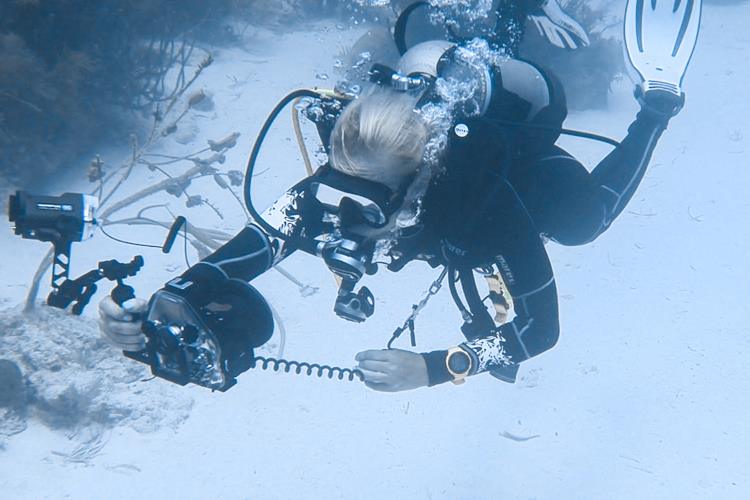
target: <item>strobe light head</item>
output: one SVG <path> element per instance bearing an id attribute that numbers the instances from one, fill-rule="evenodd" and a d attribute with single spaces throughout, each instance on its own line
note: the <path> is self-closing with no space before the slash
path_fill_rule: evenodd
<path id="1" fill-rule="evenodd" d="M 60 196 L 42 196 L 32 195 L 23 191 L 18 191 L 9 198 L 9 221 L 13 223 L 15 234 L 27 239 L 32 239 L 42 241 L 82 241 L 92 236 L 94 227 L 96 223 L 95 214 L 98 207 L 98 199 L 94 196 L 77 193 L 66 193 Z"/>

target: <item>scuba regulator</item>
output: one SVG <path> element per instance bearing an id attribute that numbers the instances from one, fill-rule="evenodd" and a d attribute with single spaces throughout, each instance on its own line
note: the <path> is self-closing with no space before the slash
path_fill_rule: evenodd
<path id="1" fill-rule="evenodd" d="M 333 312 L 344 319 L 355 322 L 363 322 L 374 313 L 374 296 L 366 286 L 355 291 L 356 285 L 366 273 L 373 274 L 377 269 L 372 262 L 372 249 L 345 232 L 334 231 L 335 235 L 325 240 L 320 240 L 303 235 L 299 232 L 285 232 L 267 222 L 254 205 L 252 199 L 252 183 L 254 170 L 261 147 L 268 132 L 281 111 L 291 103 L 303 98 L 313 99 L 317 105 L 305 109 L 305 116 L 315 124 L 322 139 L 329 135 L 347 97 L 341 94 L 303 89 L 292 92 L 282 99 L 272 111 L 262 127 L 250 155 L 246 169 L 244 191 L 246 206 L 254 221 L 271 237 L 288 243 L 293 247 L 322 258 L 339 282 L 339 288 Z M 373 196 L 369 191 L 360 200 L 358 195 L 366 181 L 334 171 L 329 166 L 323 166 L 312 176 L 304 180 L 289 191 L 307 203 L 314 199 L 319 202 L 318 208 L 324 207 L 340 218 L 346 218 L 348 213 L 363 213 L 356 210 L 346 210 L 346 206 L 368 209 L 363 212 L 373 214 L 372 224 L 384 223 L 386 216 L 382 214 L 382 203 L 370 203 Z M 325 196 L 332 193 L 336 200 L 328 201 Z"/>
<path id="2" fill-rule="evenodd" d="M 322 255 L 329 269 L 341 280 L 334 307 L 334 312 L 341 318 L 355 322 L 362 322 L 374 313 L 374 296 L 368 288 L 363 286 L 355 293 L 354 288 L 366 271 L 367 261 L 356 242 L 344 239 L 340 241 L 328 251 L 324 251 Z"/>

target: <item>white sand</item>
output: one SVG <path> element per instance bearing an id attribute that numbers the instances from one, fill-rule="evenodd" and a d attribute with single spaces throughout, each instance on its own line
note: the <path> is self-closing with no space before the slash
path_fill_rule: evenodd
<path id="1" fill-rule="evenodd" d="M 241 375 L 239 385 L 223 395 L 195 387 L 177 388 L 180 396 L 194 399 L 190 417 L 180 425 L 140 433 L 126 424 L 97 433 L 86 429 L 71 438 L 32 419 L 26 431 L 8 438 L 0 455 L 0 497 L 11 499 L 71 498 L 75 499 L 192 498 L 250 499 L 331 498 L 522 499 L 747 498 L 750 487 L 750 431 L 747 425 L 750 339 L 746 333 L 749 201 L 746 193 L 750 178 L 745 156 L 750 72 L 746 27 L 750 3 L 728 8 L 706 7 L 703 33 L 688 76 L 686 109 L 670 124 L 637 195 L 613 227 L 593 244 L 578 248 L 548 247 L 555 267 L 561 306 L 562 337 L 555 349 L 523 365 L 515 386 L 482 375 L 457 388 L 451 384 L 400 394 L 378 394 L 359 384 L 253 371 Z M 197 137 L 189 147 L 167 140 L 164 152 L 190 151 L 236 130 L 243 134 L 224 167 L 242 170 L 253 139 L 265 115 L 284 93 L 300 86 L 325 83 L 313 77 L 322 70 L 332 76 L 333 53 L 358 35 L 332 27 L 282 36 L 259 33 L 262 40 L 247 50 L 221 50 L 199 83 L 214 95 L 216 111 L 190 117 Z M 362 326 L 339 321 L 331 311 L 336 287 L 323 265 L 307 255 L 295 255 L 284 265 L 303 281 L 322 288 L 317 294 L 306 298 L 274 271 L 254 282 L 281 314 L 287 331 L 285 357 L 351 366 L 358 350 L 381 347 L 437 273 L 417 263 L 397 275 L 385 272 L 366 280 L 378 299 L 377 314 Z M 73 247 L 73 274 L 81 274 L 102 258 L 126 259 L 143 252 L 147 267 L 131 284 L 145 297 L 182 269 L 182 255 L 176 248 L 171 255 L 114 244 L 101 235 Z M 28 281 L 47 245 L 22 240 L 2 231 L 0 303 L 8 307 L 22 303 Z M 459 317 L 446 292 L 440 294 L 417 321 L 419 351 L 441 348 L 460 342 Z M 286 124 L 270 141 L 260 198 L 269 200 L 303 172 Z M 617 85 L 608 111 L 574 114 L 567 125 L 622 137 L 636 110 L 628 84 Z M 237 231 L 243 223 L 239 209 L 209 180 L 200 191 L 221 205 L 228 218 L 219 224 L 209 208 L 183 209 L 182 200 L 161 197 L 196 223 Z M 606 151 L 590 143 L 565 140 L 565 145 L 590 166 Z M 164 232 L 135 230 L 118 234 L 159 242 Z M 88 190 L 86 183 L 65 182 L 57 192 Z M 68 459 L 86 442 L 89 452 L 80 463 Z M 138 183 L 160 178 L 145 170 L 137 173 Z M 99 292 L 86 314 L 94 316 Z M 55 335 L 52 325 L 36 335 Z M 156 379 L 144 385 L 168 384 Z"/>

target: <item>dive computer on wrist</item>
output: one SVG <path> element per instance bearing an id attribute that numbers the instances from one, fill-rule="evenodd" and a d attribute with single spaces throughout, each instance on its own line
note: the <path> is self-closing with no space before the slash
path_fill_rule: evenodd
<path id="1" fill-rule="evenodd" d="M 470 356 L 463 348 L 457 346 L 449 349 L 445 358 L 446 368 L 452 377 L 452 383 L 457 385 L 462 384 L 470 372 L 472 367 L 472 360 Z"/>

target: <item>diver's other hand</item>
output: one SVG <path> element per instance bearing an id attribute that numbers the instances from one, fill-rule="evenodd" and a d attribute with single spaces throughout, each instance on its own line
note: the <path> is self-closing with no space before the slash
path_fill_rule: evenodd
<path id="1" fill-rule="evenodd" d="M 429 381 L 426 363 L 421 355 L 413 352 L 395 349 L 386 349 L 382 350 L 369 350 L 358 353 L 355 358 L 358 362 L 357 369 L 362 372 L 366 386 L 375 390 L 387 392 L 394 392 L 414 389 L 427 386 Z"/>
<path id="2" fill-rule="evenodd" d="M 99 326 L 102 333 L 114 346 L 125 351 L 139 351 L 145 348 L 145 337 L 141 331 L 141 325 L 140 314 L 145 312 L 147 308 L 147 301 L 140 299 L 132 299 L 124 303 L 122 308 L 117 305 L 109 295 L 99 302 Z"/>
<path id="3" fill-rule="evenodd" d="M 556 0 L 547 0 L 542 6 L 542 11 L 538 14 L 529 15 L 529 18 L 534 24 L 541 35 L 554 45 L 561 48 L 573 49 L 588 46 L 590 42 L 585 29 L 576 21 L 563 11 L 559 4 Z"/>

